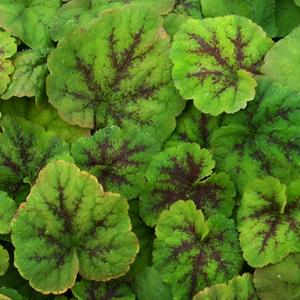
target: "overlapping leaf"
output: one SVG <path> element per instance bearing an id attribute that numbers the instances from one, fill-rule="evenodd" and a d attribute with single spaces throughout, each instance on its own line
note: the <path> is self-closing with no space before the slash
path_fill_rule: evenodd
<path id="1" fill-rule="evenodd" d="M 24 298 L 15 290 L 10 288 L 2 287 L 0 289 L 0 300 L 24 300 Z"/>
<path id="2" fill-rule="evenodd" d="M 175 5 L 172 12 L 176 13 L 177 14 L 185 15 L 200 19 L 201 17 L 202 19 L 201 4 L 201 0 L 177 0 L 176 2 L 175 0 Z"/>
<path id="3" fill-rule="evenodd" d="M 0 234 L 7 234 L 11 232 L 10 223 L 11 221 L 17 208 L 16 204 L 5 192 L 1 191 L 0 192 Z"/>
<path id="4" fill-rule="evenodd" d="M 159 152 L 160 146 L 156 139 L 149 134 L 143 132 L 135 129 L 121 129 L 115 126 L 105 128 L 96 132 L 93 136 L 86 138 L 82 138 L 76 141 L 72 147 L 72 155 L 76 163 L 80 168 L 88 171 L 97 177 L 99 181 L 103 184 L 104 189 L 114 192 L 118 192 L 130 199 L 138 196 L 140 190 L 144 185 L 145 181 L 144 178 L 146 170 L 154 155 Z"/>
<path id="5" fill-rule="evenodd" d="M 260 269 L 256 269 L 254 275 L 254 282 L 257 293 L 261 300 L 295 300 L 299 299 L 300 295 L 300 254 L 291 254 L 279 263 L 273 265 L 269 265 L 264 267 Z"/>
<path id="6" fill-rule="evenodd" d="M 54 159 L 62 159 L 71 160 L 69 153 L 68 145 L 51 132 L 45 132 L 42 127 L 20 118 L 13 118 L 6 116 L 1 120 L 0 124 L 3 131 L 0 135 L 0 189 L 6 192 L 17 201 L 23 201 L 28 193 L 29 185 L 33 184 L 39 171 L 50 161 Z"/>
<path id="7" fill-rule="evenodd" d="M 264 28 L 264 29 L 270 37 L 275 37 L 277 33 L 277 28 L 275 24 L 275 10 L 276 4 L 275 0 L 267 0 L 263 1 L 259 0 L 235 0 L 231 1 L 221 0 L 201 0 L 202 9 L 204 17 L 214 17 L 230 15 L 232 14 L 246 17 L 252 20 L 259 25 Z"/>
<path id="8" fill-rule="evenodd" d="M 188 201 L 178 201 L 161 214 L 156 229 L 156 239 L 154 243 L 154 250 L 153 255 L 154 265 L 160 273 L 164 281 L 172 286 L 173 300 L 183 300 L 192 299 L 197 292 L 208 286 L 226 281 L 239 273 L 242 261 L 241 257 L 236 229 L 233 221 L 227 218 L 222 215 L 218 215 L 205 222 L 202 212 L 196 209 L 194 202 L 190 200 Z"/>
<path id="9" fill-rule="evenodd" d="M 298 180 L 293 182 L 287 187 L 279 182 L 279 180 L 272 177 L 267 177 L 264 179 L 257 179 L 252 181 L 245 189 L 244 193 L 238 213 L 240 237 L 240 242 L 244 257 L 250 266 L 255 267 L 262 267 L 270 263 L 275 263 L 279 262 L 290 253 L 300 252 L 300 206 L 299 202 L 300 192 L 300 181 Z"/>
<path id="10" fill-rule="evenodd" d="M 0 30 L 0 96 L 4 93 L 10 81 L 10 77 L 9 76 L 13 73 L 14 69 L 14 67 L 11 61 L 11 57 L 16 53 L 17 49 L 16 41 L 12 36 L 11 38 L 10 34 L 4 31 L 4 32 Z"/>
<path id="11" fill-rule="evenodd" d="M 61 4 L 61 0 L 50 0 L 45 2 L 44 0 L 1 0 L 0 5 L 0 26 L 15 36 L 19 38 L 27 45 L 33 48 L 42 48 L 50 46 L 52 44 L 50 39 L 49 30 L 49 26 L 52 20 Z"/>
<path id="12" fill-rule="evenodd" d="M 87 26 L 90 22 L 99 16 L 104 10 L 121 7 L 125 4 L 132 3 L 136 3 L 143 2 L 143 4 L 148 4 L 157 9 L 159 13 L 164 14 L 170 12 L 174 4 L 174 0 L 162 0 L 158 1 L 154 0 L 113 0 L 115 1 L 100 0 L 94 1 L 96 0 L 72 0 L 62 6 L 59 10 L 56 17 L 53 22 L 51 28 L 51 37 L 56 41 L 61 39 L 66 36 L 73 31 L 78 27 L 83 27 Z"/>
<path id="13" fill-rule="evenodd" d="M 273 44 L 272 40 L 266 37 L 265 33 L 260 27 L 244 17 L 234 16 L 224 16 L 226 17 L 209 18 L 202 20 L 189 20 L 181 26 L 177 34 L 175 35 L 171 53 L 171 58 L 174 65 L 173 70 L 173 78 L 176 86 L 179 90 L 181 95 L 186 99 L 193 99 L 196 107 L 201 111 L 205 113 L 209 113 L 215 116 L 223 112 L 232 113 L 246 107 L 248 101 L 253 100 L 255 93 L 256 81 L 254 76 L 258 74 L 265 55 Z"/>
<path id="14" fill-rule="evenodd" d="M 170 37 L 173 38 L 173 37 L 177 32 L 182 24 L 190 17 L 182 14 L 171 13 L 164 17 L 164 28 Z"/>
<path id="15" fill-rule="evenodd" d="M 153 160 L 148 169 L 146 174 L 147 184 L 141 196 L 141 214 L 146 223 L 151 226 L 154 226 L 161 212 L 179 199 L 192 199 L 195 203 L 198 209 L 201 208 L 207 217 L 208 216 L 218 213 L 230 216 L 234 205 L 235 188 L 228 175 L 222 172 L 211 175 L 215 164 L 209 151 L 205 149 L 201 149 L 197 143 L 190 144 L 186 142 L 175 147 L 168 148 L 158 154 Z"/>
<path id="16" fill-rule="evenodd" d="M 138 250 L 138 244 L 136 236 L 131 230 L 131 225 L 127 210 L 128 206 L 127 201 L 122 196 L 108 192 L 103 192 L 102 188 L 95 177 L 86 172 L 81 172 L 75 165 L 62 161 L 57 161 L 48 164 L 40 173 L 37 181 L 26 201 L 20 208 L 16 217 L 12 223 L 12 239 L 15 249 L 15 264 L 23 277 L 27 279 L 34 288 L 46 294 L 51 292 L 55 294 L 60 294 L 73 286 L 78 272 L 84 279 L 106 281 L 112 278 L 116 278 L 126 273 L 129 269 L 129 265 L 133 262 Z"/>
<path id="17" fill-rule="evenodd" d="M 160 141 L 169 136 L 175 126 L 175 116 L 179 114 L 183 108 L 183 102 L 178 95 L 171 80 L 169 54 L 169 38 L 161 27 L 162 19 L 155 11 L 146 6 L 130 5 L 119 9 L 110 10 L 102 14 L 101 18 L 94 22 L 87 28 L 76 31 L 62 42 L 57 49 L 52 52 L 47 63 L 51 73 L 47 81 L 47 91 L 52 105 L 57 108 L 61 117 L 70 123 L 90 128 L 100 128 L 110 125 L 117 125 L 121 127 L 136 125 L 142 130 L 152 132 Z"/>
<path id="18" fill-rule="evenodd" d="M 252 277 L 250 273 L 246 273 L 241 276 L 237 276 L 228 282 L 228 284 L 223 283 L 219 284 L 209 287 L 205 288 L 203 291 L 196 294 L 193 300 L 251 300 L 258 300 L 253 284 Z"/>
<path id="19" fill-rule="evenodd" d="M 0 245 L 0 276 L 3 276 L 6 272 L 9 266 L 9 255 L 6 249 L 4 248 Z"/>

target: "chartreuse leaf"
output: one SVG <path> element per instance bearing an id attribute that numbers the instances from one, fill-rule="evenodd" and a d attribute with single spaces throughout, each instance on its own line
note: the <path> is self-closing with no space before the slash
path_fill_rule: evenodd
<path id="1" fill-rule="evenodd" d="M 160 151 L 160 145 L 155 138 L 145 132 L 134 129 L 121 129 L 118 127 L 114 126 L 112 127 L 107 127 L 98 131 L 92 136 L 78 139 L 72 146 L 72 155 L 77 165 L 82 169 L 88 171 L 97 177 L 99 181 L 103 184 L 104 189 L 120 193 L 130 199 L 138 196 L 140 190 L 145 184 L 144 176 L 148 165 L 151 161 L 153 156 Z"/>
<path id="2" fill-rule="evenodd" d="M 129 5 L 119 9 L 109 10 L 102 14 L 100 18 L 85 29 L 81 29 L 68 36 L 49 56 L 48 64 L 50 72 L 47 82 L 47 91 L 52 105 L 57 108 L 60 116 L 69 123 L 89 128 L 100 128 L 110 125 L 117 125 L 121 127 L 136 125 L 143 131 L 151 131 L 156 138 L 163 140 L 169 136 L 175 126 L 175 117 L 182 111 L 184 103 L 177 93 L 171 80 L 169 54 L 169 38 L 161 27 L 162 19 L 155 11 L 144 5 Z"/>
<path id="3" fill-rule="evenodd" d="M 7 250 L 0 245 L 0 276 L 3 276 L 6 272 L 9 266 L 9 255 Z"/>
<path id="4" fill-rule="evenodd" d="M 12 241 L 15 248 L 15 264 L 22 276 L 29 281 L 30 285 L 37 290 L 47 294 L 51 292 L 55 294 L 62 293 L 73 286 L 78 272 L 84 278 L 91 280 L 106 281 L 112 278 L 116 278 L 124 274 L 129 270 L 129 266 L 134 260 L 139 247 L 136 236 L 131 230 L 131 225 L 128 213 L 128 204 L 125 198 L 117 194 L 103 191 L 96 178 L 85 171 L 81 172 L 75 165 L 62 161 L 55 161 L 47 165 L 40 173 L 38 179 L 26 201 L 20 208 L 16 217 L 12 223 Z"/>
<path id="5" fill-rule="evenodd" d="M 0 135 L 0 189 L 6 192 L 17 201 L 23 201 L 28 191 L 28 184 L 33 185 L 38 173 L 49 161 L 56 159 L 72 160 L 69 154 L 69 146 L 54 134 L 50 132 L 45 132 L 42 127 L 20 118 L 12 118 L 6 115 L 0 122 L 3 131 Z"/>
<path id="6" fill-rule="evenodd" d="M 264 179 L 258 179 L 254 180 L 245 188 L 243 197 L 238 212 L 238 228 L 240 232 L 240 244 L 243 252 L 243 256 L 250 266 L 255 267 L 262 267 L 270 263 L 275 263 L 279 262 L 290 253 L 299 252 L 300 250 L 299 226 L 300 216 L 300 206 L 298 201 L 300 194 L 300 181 L 295 181 L 287 187 L 280 183 L 278 179 L 271 177 L 267 177 Z"/>
<path id="7" fill-rule="evenodd" d="M 178 14 L 190 16 L 196 18 L 202 18 L 201 5 L 201 0 L 177 0 L 176 2 L 175 0 L 175 5 L 172 12 Z"/>
<path id="8" fill-rule="evenodd" d="M 0 111 L 2 115 L 7 115 L 21 117 L 27 120 L 37 124 L 43 127 L 45 131 L 55 132 L 56 135 L 69 142 L 73 142 L 75 140 L 79 137 L 90 135 L 90 130 L 71 125 L 62 120 L 58 115 L 55 109 L 49 104 L 43 102 L 38 105 L 31 99 L 21 98 L 23 99 L 16 98 L 15 97 L 8 101 L 4 101 L 0 102 Z"/>
<path id="9" fill-rule="evenodd" d="M 295 300 L 299 299 L 300 295 L 300 256 L 298 253 L 289 255 L 284 259 L 280 262 L 276 264 L 271 264 L 264 267 L 260 269 L 256 269 L 254 275 L 254 283 L 257 293 L 261 300 Z"/>
<path id="10" fill-rule="evenodd" d="M 60 0 L 51 0 L 47 1 L 39 0 L 1 0 L 0 7 L 0 26 L 15 36 L 21 39 L 24 43 L 32 48 L 41 48 L 50 46 L 51 42 L 49 34 L 49 26 L 58 9 L 60 6 Z"/>
<path id="11" fill-rule="evenodd" d="M 174 0 L 159 0 L 161 1 L 153 0 L 113 0 L 115 1 L 100 0 L 94 1 L 96 0 L 72 0 L 62 6 L 59 10 L 56 17 L 53 22 L 51 29 L 51 37 L 56 41 L 66 36 L 73 31 L 78 27 L 86 27 L 89 23 L 100 15 L 104 10 L 121 7 L 125 4 L 132 3 L 137 3 L 142 2 L 144 6 L 144 4 L 148 4 L 157 9 L 160 14 L 166 14 L 171 11 L 174 4 Z"/>
<path id="12" fill-rule="evenodd" d="M 11 288 L 1 287 L 0 290 L 0 300 L 24 300 L 24 298 L 15 290 Z"/>
<path id="13" fill-rule="evenodd" d="M 222 215 L 217 215 L 205 221 L 201 210 L 197 210 L 194 202 L 190 200 L 184 201 L 180 200 L 173 204 L 169 209 L 162 212 L 158 221 L 156 228 L 156 237 L 154 244 L 153 260 L 155 266 L 165 282 L 171 285 L 174 300 L 192 299 L 195 294 L 206 287 L 217 283 L 221 283 L 228 280 L 239 273 L 242 262 L 236 229 L 233 220 L 228 219 Z"/>
<path id="14" fill-rule="evenodd" d="M 248 101 L 253 100 L 255 93 L 256 81 L 254 75 L 258 74 L 262 62 L 266 53 L 273 44 L 272 40 L 267 37 L 264 31 L 260 27 L 244 17 L 234 16 L 224 16 L 226 17 L 209 18 L 202 20 L 191 19 L 184 23 L 174 38 L 171 54 L 171 58 L 174 65 L 173 70 L 173 78 L 176 86 L 179 90 L 181 95 L 186 99 L 193 99 L 196 107 L 201 111 L 216 116 L 223 112 L 232 113 L 246 107 Z"/>
<path id="15" fill-rule="evenodd" d="M 10 76 L 13 72 L 14 71 L 14 67 L 11 61 L 11 57 L 17 52 L 17 48 L 16 41 L 13 37 L 11 37 L 9 33 L 4 31 L 0 31 L 0 96 L 4 93 L 10 81 Z"/>
<path id="16" fill-rule="evenodd" d="M 300 1 L 298 0 L 294 0 L 294 3 L 298 6 L 300 6 Z"/>
<path id="17" fill-rule="evenodd" d="M 258 300 L 253 284 L 252 275 L 248 273 L 246 273 L 241 276 L 236 276 L 226 284 L 225 283 L 217 284 L 213 286 L 205 288 L 205 289 L 194 296 L 193 300 L 253 300 Z"/>
<path id="18" fill-rule="evenodd" d="M 0 234 L 7 234 L 11 232 L 10 223 L 11 221 L 17 208 L 16 204 L 5 192 L 1 191 L 0 192 Z"/>
<path id="19" fill-rule="evenodd" d="M 36 97 L 36 101 L 41 101 L 45 96 L 45 81 L 48 71 L 46 61 L 49 50 L 30 49 L 20 52 L 15 56 L 14 61 L 15 70 L 12 76 L 11 81 L 6 91 L 2 96 L 3 99 L 8 99 L 14 96 L 21 97 Z"/>
<path id="20" fill-rule="evenodd" d="M 170 37 L 174 38 L 173 37 L 180 27 L 186 20 L 190 18 L 190 17 L 185 15 L 173 13 L 171 13 L 164 17 L 164 28 Z"/>
<path id="21" fill-rule="evenodd" d="M 224 173 L 216 173 L 212 175 L 212 170 L 215 164 L 209 151 L 205 149 L 201 149 L 197 143 L 190 144 L 186 142 L 175 147 L 168 148 L 158 154 L 152 161 L 146 173 L 147 184 L 141 196 L 140 208 L 142 217 L 149 226 L 154 226 L 161 212 L 179 199 L 192 199 L 195 203 L 196 207 L 202 209 L 206 216 L 209 216 L 218 213 L 230 216 L 234 205 L 235 188 L 228 175 Z"/>
<path id="22" fill-rule="evenodd" d="M 274 81 L 282 84 L 298 91 L 300 91 L 300 84 L 299 82 L 300 70 L 298 66 L 300 65 L 300 53 L 294 49 L 299 49 L 300 43 L 300 26 L 295 29 L 287 36 L 283 39 L 277 42 L 275 46 L 268 52 L 265 59 L 265 63 L 262 68 L 262 72 L 267 75 L 270 79 Z"/>
<path id="23" fill-rule="evenodd" d="M 283 37 L 286 35 L 299 25 L 300 25 L 300 8 L 296 6 L 293 0 L 276 0 L 276 23 L 278 30 L 278 37 Z"/>
<path id="24" fill-rule="evenodd" d="M 232 15 L 232 14 L 246 17 L 252 20 L 259 25 L 264 28 L 268 35 L 272 37 L 275 37 L 277 33 L 277 28 L 275 24 L 275 0 L 267 0 L 263 1 L 259 0 L 235 0 L 231 1 L 221 0 L 201 0 L 202 10 L 204 17 L 216 17 L 221 16 Z"/>
<path id="25" fill-rule="evenodd" d="M 76 283 L 72 290 L 73 294 L 77 300 L 95 300 L 93 299 L 102 300 L 110 299 L 113 300 L 135 300 L 135 295 L 129 285 L 117 281 L 101 282 L 90 281 L 84 280 L 80 280 L 82 281 Z"/>

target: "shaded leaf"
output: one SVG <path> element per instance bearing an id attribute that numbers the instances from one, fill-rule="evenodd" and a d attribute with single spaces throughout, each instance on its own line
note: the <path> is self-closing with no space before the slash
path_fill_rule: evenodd
<path id="1" fill-rule="evenodd" d="M 108 192 L 103 192 L 102 188 L 95 177 L 86 172 L 81 172 L 75 165 L 62 161 L 57 161 L 48 164 L 40 173 L 38 179 L 26 201 L 19 209 L 16 217 L 12 223 L 12 241 L 15 248 L 15 264 L 23 277 L 29 280 L 31 286 L 37 290 L 47 294 L 51 292 L 55 294 L 61 294 L 74 285 L 78 272 L 85 279 L 104 281 L 124 275 L 129 269 L 129 265 L 133 262 L 138 251 L 138 243 L 135 234 L 131 232 L 131 225 L 128 213 L 128 205 L 126 199 L 119 195 Z"/>
<path id="2" fill-rule="evenodd" d="M 179 201 L 172 205 L 169 209 L 162 212 L 156 227 L 156 239 L 154 243 L 153 262 L 165 282 L 171 285 L 174 300 L 183 300 L 192 299 L 197 292 L 208 286 L 226 281 L 239 273 L 242 263 L 237 234 L 233 220 L 228 219 L 222 215 L 217 215 L 205 221 L 201 210 L 197 210 L 192 200 L 187 201 Z"/>
<path id="3" fill-rule="evenodd" d="M 186 100 L 193 99 L 195 105 L 200 111 L 216 116 L 223 112 L 232 113 L 246 107 L 248 101 L 253 100 L 255 93 L 256 81 L 254 75 L 259 74 L 261 65 L 266 53 L 273 44 L 272 40 L 268 38 L 262 28 L 243 17 L 235 16 L 224 16 L 226 17 L 209 18 L 202 20 L 188 20 L 181 26 L 179 31 L 174 37 L 171 54 L 171 58 L 174 65 L 173 70 L 173 77 L 175 85 Z"/>
<path id="4" fill-rule="evenodd" d="M 122 129 L 115 127 L 107 127 L 96 132 L 93 136 L 77 140 L 72 146 L 72 155 L 76 163 L 80 168 L 90 172 L 97 177 L 99 181 L 103 184 L 104 189 L 120 193 L 130 199 L 138 196 L 140 189 L 144 186 L 145 182 L 144 178 L 146 170 L 154 155 L 160 150 L 160 146 L 156 139 L 149 134 L 135 129 Z"/>
<path id="5" fill-rule="evenodd" d="M 300 220 L 300 205 L 298 200 L 300 195 L 299 180 L 293 182 L 287 187 L 279 182 L 279 180 L 272 177 L 267 177 L 264 179 L 258 179 L 254 180 L 246 186 L 238 213 L 238 228 L 240 232 L 240 243 L 244 257 L 248 264 L 253 267 L 262 267 L 270 263 L 275 263 L 279 262 L 290 253 L 300 252 L 300 228 L 299 224 Z"/>
<path id="6" fill-rule="evenodd" d="M 177 0 L 176 2 L 175 0 L 175 5 L 172 12 L 183 15 L 189 16 L 200 19 L 202 18 L 201 4 L 201 0 Z"/>
<path id="7" fill-rule="evenodd" d="M 202 209 L 205 215 L 209 216 L 218 213 L 230 216 L 234 205 L 235 188 L 228 175 L 224 173 L 212 174 L 215 163 L 209 151 L 205 149 L 201 149 L 197 143 L 191 144 L 180 144 L 176 147 L 167 148 L 157 155 L 150 164 L 146 174 L 147 184 L 141 196 L 140 209 L 142 217 L 149 226 L 154 226 L 161 212 L 179 199 L 190 199 L 194 201 L 198 209 Z"/>
<path id="8" fill-rule="evenodd" d="M 0 276 L 3 276 L 6 272 L 9 266 L 9 254 L 7 250 L 0 245 Z"/>
<path id="9" fill-rule="evenodd" d="M 71 124 L 76 124 L 82 127 L 99 129 L 109 125 L 116 125 L 120 127 L 137 126 L 144 131 L 148 131 L 160 140 L 167 138 L 175 127 L 175 118 L 183 108 L 184 104 L 173 86 L 170 73 L 171 65 L 168 56 L 168 50 L 170 45 L 168 36 L 161 27 L 162 23 L 162 18 L 147 6 L 129 5 L 119 9 L 109 10 L 102 14 L 100 18 L 85 29 L 80 29 L 69 36 L 49 56 L 48 64 L 50 75 L 47 80 L 47 91 L 52 105 L 57 109 L 60 116 Z M 102 49 L 96 52 L 95 49 Z"/>
<path id="10" fill-rule="evenodd" d="M 24 298 L 15 290 L 10 288 L 2 287 L 0 289 L 0 300 L 24 300 Z"/>
<path id="11" fill-rule="evenodd" d="M 256 269 L 254 275 L 254 282 L 257 293 L 261 300 L 295 300 L 299 299 L 300 295 L 300 254 L 291 254 L 284 259 L 280 262 L 276 264 L 272 265 L 268 265 L 260 269 Z"/>
<path id="12" fill-rule="evenodd" d="M 6 234 L 10 233 L 11 229 L 10 227 L 10 223 L 14 215 L 17 208 L 16 204 L 5 192 L 1 191 L 0 192 L 0 234 Z"/>

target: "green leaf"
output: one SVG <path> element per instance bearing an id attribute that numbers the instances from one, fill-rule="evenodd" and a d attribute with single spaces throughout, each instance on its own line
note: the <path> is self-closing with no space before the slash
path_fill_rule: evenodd
<path id="1" fill-rule="evenodd" d="M 278 37 L 283 37 L 293 30 L 295 28 L 300 25 L 300 8 L 296 6 L 293 0 L 276 0 L 276 23 L 278 30 Z"/>
<path id="2" fill-rule="evenodd" d="M 294 0 L 294 3 L 298 6 L 300 6 L 300 0 Z"/>
<path id="3" fill-rule="evenodd" d="M 300 295 L 300 254 L 291 254 L 279 263 L 273 265 L 269 265 L 264 267 L 260 269 L 256 269 L 254 275 L 254 282 L 257 293 L 261 300 L 295 300 L 299 299 Z"/>
<path id="4" fill-rule="evenodd" d="M 15 70 L 12 76 L 11 81 L 6 91 L 2 96 L 3 99 L 8 99 L 14 96 L 21 97 L 36 97 L 36 101 L 41 101 L 45 96 L 45 81 L 48 71 L 46 61 L 49 50 L 44 51 L 32 49 L 19 52 L 14 58 L 14 62 Z"/>
<path id="5" fill-rule="evenodd" d="M 9 266 L 9 255 L 7 250 L 0 245 L 0 276 L 3 276 L 6 272 Z"/>
<path id="6" fill-rule="evenodd" d="M 196 292 L 208 286 L 226 281 L 239 273 L 242 262 L 238 240 L 237 232 L 233 221 L 221 215 L 217 215 L 205 221 L 201 210 L 197 210 L 195 204 L 190 200 L 185 202 L 180 200 L 173 204 L 169 209 L 162 212 L 156 227 L 156 239 L 154 243 L 153 262 L 165 282 L 171 285 L 174 300 L 181 300 L 192 299 Z"/>
<path id="7" fill-rule="evenodd" d="M 132 290 L 129 285 L 116 281 L 111 281 L 106 283 L 104 282 L 98 282 L 92 281 L 82 280 L 76 283 L 72 290 L 73 295 L 75 296 L 77 300 L 95 300 L 93 299 L 102 300 L 135 300 L 135 296 Z"/>
<path id="8" fill-rule="evenodd" d="M 102 128 L 106 126 L 115 125 L 120 127 L 137 126 L 143 131 L 148 131 L 160 140 L 167 138 L 175 128 L 175 117 L 183 110 L 184 103 L 177 93 L 172 82 L 170 72 L 171 64 L 169 60 L 169 38 L 161 27 L 162 21 L 161 17 L 147 6 L 129 5 L 119 9 L 109 10 L 102 14 L 100 18 L 85 29 L 80 29 L 67 37 L 49 56 L 48 63 L 50 74 L 47 80 L 47 91 L 52 105 L 57 109 L 60 116 L 69 123 L 89 128 Z M 96 52 L 95 49 L 102 49 Z"/>
<path id="9" fill-rule="evenodd" d="M 222 0 L 201 0 L 203 15 L 206 17 L 214 17 L 230 15 L 237 15 L 246 17 L 250 19 L 262 27 L 270 37 L 275 37 L 277 34 L 277 28 L 275 24 L 275 0 L 234 0 L 230 1 Z"/>
<path id="10" fill-rule="evenodd" d="M 0 234 L 6 234 L 10 233 L 11 230 L 10 223 L 14 215 L 17 208 L 16 204 L 15 203 L 5 192 L 1 191 L 0 192 Z"/>
<path id="11" fill-rule="evenodd" d="M 56 41 L 57 41 L 67 36 L 78 27 L 86 27 L 89 23 L 97 18 L 104 10 L 121 7 L 125 4 L 132 3 L 137 3 L 142 2 L 151 6 L 157 10 L 161 14 L 166 14 L 171 11 L 174 4 L 174 0 L 159 0 L 161 1 L 153 0 L 116 0 L 112 1 L 102 0 L 72 0 L 62 6 L 59 10 L 51 26 L 51 37 Z"/>
<path id="12" fill-rule="evenodd" d="M 209 18 L 202 20 L 189 20 L 183 24 L 177 34 L 175 35 L 171 53 L 171 59 L 174 65 L 173 70 L 173 77 L 175 85 L 186 100 L 193 99 L 195 105 L 200 111 L 216 116 L 223 112 L 232 113 L 246 107 L 248 101 L 253 100 L 255 93 L 256 81 L 254 75 L 259 73 L 260 66 L 266 53 L 273 44 L 272 40 L 267 37 L 265 33 L 260 27 L 244 17 L 234 16 L 224 16 L 226 17 Z"/>
<path id="13" fill-rule="evenodd" d="M 0 26 L 15 36 L 19 38 L 27 45 L 32 48 L 44 48 L 52 45 L 49 34 L 49 26 L 58 9 L 60 6 L 60 0 L 50 0 L 45 2 L 44 0 L 1 0 L 0 7 Z"/>
<path id="14" fill-rule="evenodd" d="M 10 288 L 2 287 L 0 289 L 0 300 L 24 300 L 24 298 L 15 290 Z"/>
<path id="15" fill-rule="evenodd" d="M 175 1 L 175 5 L 172 12 L 183 15 L 190 16 L 194 18 L 201 19 L 202 17 L 201 5 L 201 1 L 199 0 L 179 0 Z"/>
<path id="16" fill-rule="evenodd" d="M 168 148 L 158 154 L 150 164 L 146 174 L 147 184 L 141 196 L 140 208 L 141 215 L 145 221 L 150 226 L 154 226 L 161 212 L 175 202 L 182 199 L 190 199 L 194 201 L 198 209 L 202 209 L 207 217 L 219 213 L 230 216 L 234 205 L 235 188 L 228 175 L 224 173 L 212 174 L 215 163 L 209 151 L 205 149 L 201 149 L 199 145 L 195 143 L 192 144 L 186 143 L 174 147 Z"/>
<path id="17" fill-rule="evenodd" d="M 154 155 L 159 152 L 160 146 L 156 139 L 149 134 L 135 129 L 121 129 L 114 126 L 112 127 L 107 127 L 98 131 L 93 136 L 78 139 L 72 146 L 71 152 L 76 164 L 82 169 L 88 171 L 97 177 L 99 181 L 103 184 L 104 189 L 120 193 L 129 199 L 139 196 L 140 189 L 144 186 L 145 182 L 144 177 L 146 170 Z"/>
<path id="18" fill-rule="evenodd" d="M 49 131 L 53 132 L 58 136 L 66 141 L 71 143 L 81 136 L 86 136 L 90 135 L 90 130 L 71 125 L 62 120 L 58 115 L 56 111 L 50 104 L 46 103 L 41 103 L 40 102 L 38 106 L 32 99 L 25 99 L 13 98 L 8 101 L 4 101 L 0 102 L 0 112 L 4 115 L 8 115 L 12 116 L 21 117 L 27 120 L 37 124 L 43 127 L 45 131 Z"/>
<path id="19" fill-rule="evenodd" d="M 251 300 L 258 300 L 253 284 L 252 275 L 248 273 L 246 273 L 241 276 L 236 276 L 226 284 L 225 283 L 217 284 L 213 286 L 205 288 L 203 291 L 196 294 L 193 300 Z"/>
<path id="20" fill-rule="evenodd" d="M 243 256 L 250 266 L 255 267 L 262 267 L 270 263 L 275 263 L 279 262 L 290 253 L 299 252 L 300 250 L 299 226 L 300 218 L 300 207 L 298 199 L 300 195 L 299 180 L 292 182 L 287 188 L 278 179 L 271 177 L 267 177 L 264 179 L 256 179 L 246 186 L 238 213 L 238 228 L 240 232 L 240 244 L 243 252 Z"/>
<path id="21" fill-rule="evenodd" d="M 300 44 L 300 26 L 295 29 L 287 36 L 276 43 L 274 47 L 268 52 L 265 59 L 265 63 L 262 68 L 262 72 L 268 76 L 272 80 L 290 88 L 295 90 L 300 91 L 300 85 L 299 81 L 300 71 L 299 67 L 300 63 L 300 53 L 294 50 L 299 48 Z"/>
<path id="22" fill-rule="evenodd" d="M 11 57 L 17 52 L 17 47 L 16 40 L 12 37 L 11 37 L 9 33 L 0 31 L 0 96 L 4 93 L 7 87 L 10 82 L 10 76 L 13 72 L 14 71 L 14 67 L 11 61 Z"/>
<path id="23" fill-rule="evenodd" d="M 163 282 L 159 272 L 153 267 L 146 267 L 136 278 L 134 282 L 134 288 L 139 300 L 151 300 L 155 299 L 164 300 L 173 300 L 171 290 L 169 286 Z"/>
<path id="24" fill-rule="evenodd" d="M 170 13 L 164 17 L 164 28 L 170 37 L 173 38 L 173 37 L 177 32 L 182 24 L 186 22 L 189 18 L 188 16 L 180 14 Z"/>
<path id="25" fill-rule="evenodd" d="M 73 286 L 78 272 L 85 279 L 101 281 L 107 281 L 125 274 L 129 270 L 129 266 L 134 260 L 139 248 L 137 238 L 131 230 L 131 225 L 128 213 L 128 204 L 125 198 L 117 194 L 103 191 L 101 186 L 95 177 L 86 172 L 81 172 L 75 165 L 62 161 L 57 161 L 48 164 L 40 173 L 37 181 L 26 201 L 20 208 L 16 217 L 12 223 L 12 241 L 15 248 L 15 265 L 23 277 L 28 280 L 32 287 L 46 294 L 50 293 L 59 294 L 64 292 Z"/>
<path id="26" fill-rule="evenodd" d="M 13 118 L 6 116 L 0 122 L 1 127 L 3 131 L 0 135 L 0 189 L 6 192 L 12 197 L 19 202 L 24 200 L 27 194 L 28 188 L 28 184 L 33 185 L 39 172 L 50 160 L 59 159 L 72 160 L 69 154 L 68 145 L 51 132 L 45 132 L 42 127 L 20 118 Z"/>

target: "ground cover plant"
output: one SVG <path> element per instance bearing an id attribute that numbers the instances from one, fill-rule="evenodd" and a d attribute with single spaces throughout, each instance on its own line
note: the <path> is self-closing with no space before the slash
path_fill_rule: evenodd
<path id="1" fill-rule="evenodd" d="M 0 300 L 217 300 L 300 300 L 300 1 L 296 0 L 73 0 L 0 0 Z"/>

